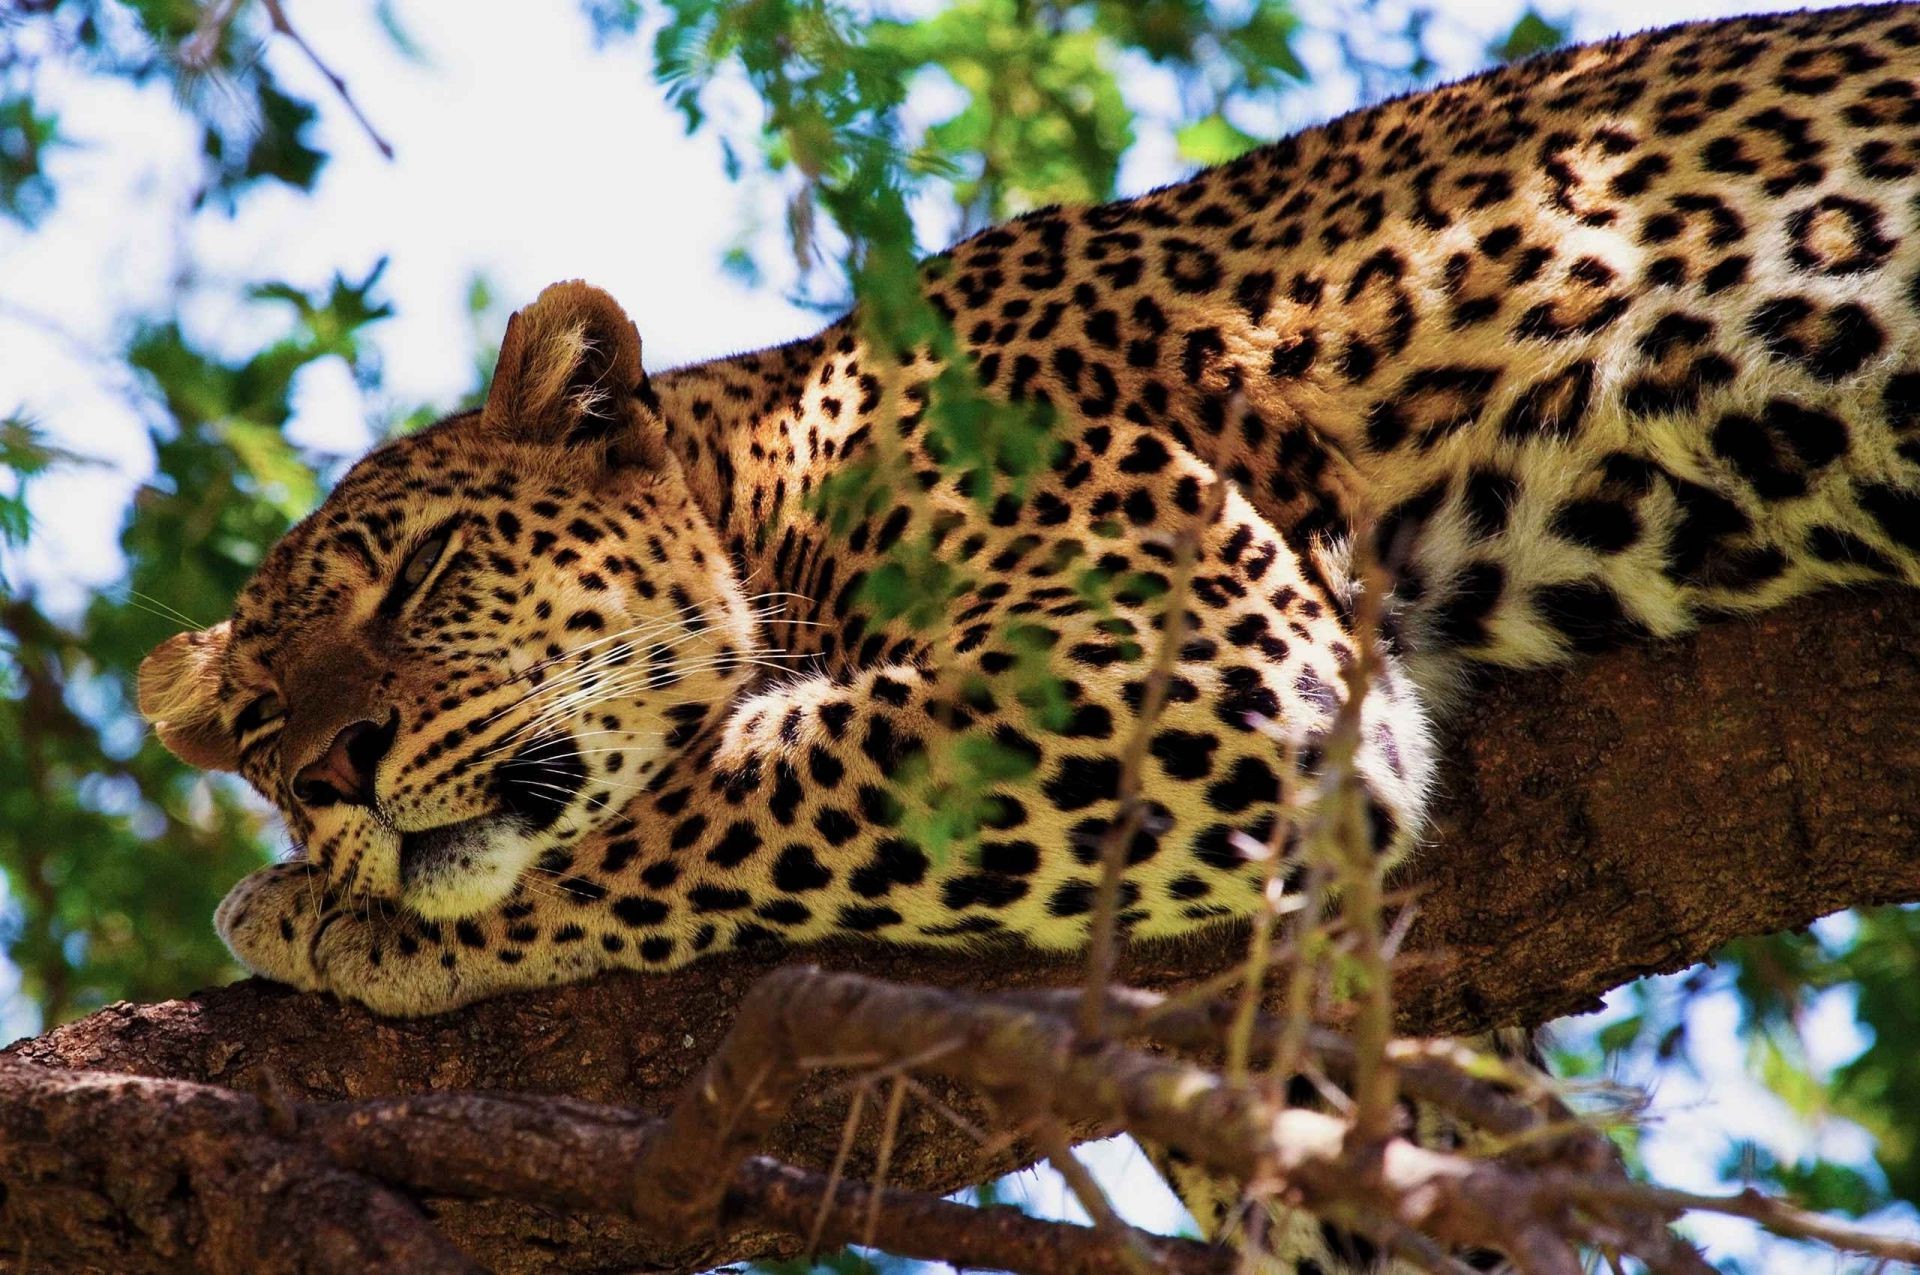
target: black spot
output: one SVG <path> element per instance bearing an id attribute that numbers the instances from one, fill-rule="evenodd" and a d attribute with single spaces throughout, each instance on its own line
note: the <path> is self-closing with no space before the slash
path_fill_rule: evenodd
<path id="1" fill-rule="evenodd" d="M 1876 207 L 1838 194 L 1830 194 L 1808 207 L 1798 210 L 1788 220 L 1787 229 L 1792 241 L 1791 260 L 1801 270 L 1832 275 L 1851 275 L 1875 269 L 1893 252 L 1894 242 L 1882 233 L 1882 216 Z"/>
<path id="2" fill-rule="evenodd" d="M 1170 728 L 1157 732 L 1150 744 L 1150 750 L 1170 778 L 1186 781 L 1205 779 L 1214 767 L 1212 755 L 1220 742 L 1212 735 Z"/>
<path id="3" fill-rule="evenodd" d="M 1099 704 L 1087 703 L 1076 706 L 1069 720 L 1059 733 L 1071 738 L 1108 739 L 1114 734 L 1114 725 L 1111 712 Z M 1038 759 L 1037 753 L 1034 760 L 1037 765 Z"/>
<path id="4" fill-rule="evenodd" d="M 1728 414 L 1717 423 L 1709 439 L 1716 455 L 1728 463 L 1763 500 L 1782 500 L 1806 495 L 1811 475 L 1845 453 L 1849 438 L 1845 425 L 1836 418 L 1783 399 L 1770 400 L 1758 419 L 1744 414 Z"/>
<path id="5" fill-rule="evenodd" d="M 752 905 L 752 896 L 744 890 L 710 885 L 700 885 L 691 889 L 687 896 L 696 913 L 728 912 L 744 909 Z"/>
<path id="6" fill-rule="evenodd" d="M 1375 551 L 1382 563 L 1390 570 L 1398 570 L 1406 565 L 1419 541 L 1419 533 L 1431 519 L 1445 496 L 1445 480 L 1436 480 L 1390 509 L 1381 516 L 1375 530 Z"/>
<path id="7" fill-rule="evenodd" d="M 622 922 L 631 927 L 657 925 L 666 919 L 669 914 L 669 906 L 659 899 L 628 895 L 616 900 L 612 907 L 613 914 Z"/>
<path id="8" fill-rule="evenodd" d="M 1506 580 L 1506 570 L 1496 561 L 1478 561 L 1470 564 L 1462 570 L 1445 600 L 1433 608 L 1428 621 L 1430 639 L 1443 648 L 1458 648 L 1484 645 L 1490 638 L 1488 623 L 1503 596 Z"/>
<path id="9" fill-rule="evenodd" d="M 670 845 L 675 850 L 684 850 L 697 843 L 705 831 L 707 824 L 706 816 L 699 814 L 695 814 L 676 825 L 670 837 Z"/>
<path id="10" fill-rule="evenodd" d="M 1367 438 L 1369 447 L 1377 451 L 1391 450 L 1409 437 L 1424 451 L 1476 420 L 1501 373 L 1497 368 L 1464 365 L 1421 368 L 1406 376 L 1392 397 L 1376 401 L 1368 411 Z"/>
<path id="11" fill-rule="evenodd" d="M 540 832 L 552 826 L 571 805 L 588 778 L 585 764 L 571 736 L 565 733 L 538 735 L 495 769 L 489 783 L 500 806 L 523 823 L 527 832 Z"/>
<path id="12" fill-rule="evenodd" d="M 1154 474 L 1163 470 L 1171 460 L 1171 455 L 1160 440 L 1149 433 L 1137 436 L 1129 453 L 1120 460 L 1118 466 L 1121 472 L 1136 475 Z"/>
<path id="13" fill-rule="evenodd" d="M 604 898 L 608 892 L 606 887 L 598 882 L 586 877 L 575 876 L 565 878 L 558 882 L 557 888 L 571 897 L 572 901 L 579 903 L 593 902 Z"/>
<path id="14" fill-rule="evenodd" d="M 823 788 L 830 790 L 837 786 L 844 773 L 844 766 L 834 754 L 827 750 L 815 745 L 809 752 L 809 773 L 813 780 Z"/>
<path id="15" fill-rule="evenodd" d="M 737 867 L 761 848 L 762 840 L 752 824 L 745 821 L 738 821 L 731 824 L 718 842 L 706 854 L 707 860 L 723 868 Z"/>
<path id="16" fill-rule="evenodd" d="M 1896 576 L 1900 574 L 1898 566 L 1870 544 L 1842 529 L 1825 525 L 1817 525 L 1809 530 L 1806 539 L 1808 551 L 1822 561 L 1834 564 L 1862 567 L 1883 575 Z"/>
<path id="17" fill-rule="evenodd" d="M 632 838 L 621 838 L 608 843 L 600 865 L 600 872 L 610 875 L 621 873 L 639 852 L 639 842 Z"/>
<path id="18" fill-rule="evenodd" d="M 1508 523 L 1513 506 L 1517 503 L 1519 491 L 1517 478 L 1507 472 L 1486 467 L 1476 467 L 1470 471 L 1462 489 L 1462 506 L 1468 528 L 1482 538 L 1489 538 L 1502 532 Z"/>
<path id="19" fill-rule="evenodd" d="M 831 738 L 837 739 L 842 738 L 853 713 L 852 705 L 845 701 L 836 701 L 821 705 L 818 712 L 821 721 Z"/>
<path id="20" fill-rule="evenodd" d="M 1222 689 L 1215 706 L 1216 717 L 1226 725 L 1243 732 L 1255 729 L 1248 719 L 1251 715 L 1275 721 L 1280 717 L 1280 706 L 1277 696 L 1265 683 L 1258 669 L 1248 666 L 1231 666 L 1221 670 Z"/>
<path id="21" fill-rule="evenodd" d="M 1237 813 L 1257 802 L 1270 802 L 1278 800 L 1280 794 L 1279 781 L 1269 766 L 1259 758 L 1243 757 L 1235 763 L 1227 778 L 1211 784 L 1207 792 L 1208 804 L 1218 811 Z"/>
<path id="22" fill-rule="evenodd" d="M 859 832 L 859 824 L 847 811 L 834 807 L 826 807 L 815 815 L 814 826 L 830 845 L 837 847 L 843 845 L 854 837 Z"/>
<path id="23" fill-rule="evenodd" d="M 1545 622 L 1563 635 L 1575 650 L 1588 653 L 1606 650 L 1648 636 L 1644 626 L 1627 614 L 1614 590 L 1598 580 L 1580 580 L 1538 588 L 1532 595 L 1535 608 Z"/>
<path id="24" fill-rule="evenodd" d="M 1236 829 L 1226 824 L 1213 824 L 1197 835 L 1193 843 L 1193 855 L 1202 865 L 1224 872 L 1236 871 L 1247 861 L 1231 840 Z"/>
<path id="25" fill-rule="evenodd" d="M 888 789 L 875 785 L 862 785 L 857 794 L 861 815 L 867 822 L 880 827 L 893 827 L 905 813 L 902 804 Z"/>
<path id="26" fill-rule="evenodd" d="M 903 922 L 902 916 L 892 908 L 882 906 L 850 905 L 841 906 L 836 917 L 837 926 L 845 930 L 859 932 L 870 932 Z"/>
<path id="27" fill-rule="evenodd" d="M 876 716 L 871 721 L 861 745 L 862 750 L 884 775 L 891 779 L 901 765 L 919 754 L 924 748 L 923 742 L 916 736 L 906 732 L 897 732 L 886 717 Z"/>
<path id="28" fill-rule="evenodd" d="M 798 806 L 804 800 L 805 792 L 793 767 L 784 760 L 776 765 L 776 784 L 769 801 L 769 811 L 782 826 L 790 826 L 794 821 Z"/>
<path id="29" fill-rule="evenodd" d="M 1040 852 L 1036 843 L 1024 840 L 1008 841 L 983 841 L 979 847 L 979 866 L 983 871 L 1016 876 L 1028 875 L 1039 867 Z"/>
<path id="30" fill-rule="evenodd" d="M 1886 484 L 1855 482 L 1854 495 L 1861 508 L 1874 518 L 1888 538 L 1905 548 L 1920 551 L 1920 491 L 1903 490 Z"/>
<path id="31" fill-rule="evenodd" d="M 759 947 L 781 945 L 784 941 L 778 933 L 756 923 L 748 922 L 736 926 L 730 936 L 730 942 L 737 948 L 745 949 Z"/>
<path id="32" fill-rule="evenodd" d="M 993 908 L 1006 907 L 1024 897 L 1029 891 L 1029 884 L 1022 879 L 971 872 L 946 881 L 942 888 L 942 902 L 949 909 L 958 910 L 977 905 Z"/>
<path id="33" fill-rule="evenodd" d="M 1763 545 L 1721 549 L 1708 557 L 1696 575 L 1695 581 L 1700 587 L 1738 591 L 1750 591 L 1780 576 L 1788 566 L 1786 556 L 1776 545 Z"/>
<path id="34" fill-rule="evenodd" d="M 1813 302 L 1799 296 L 1772 299 L 1756 308 L 1748 322 L 1749 331 L 1776 357 L 1796 362 L 1819 380 L 1834 382 L 1854 373 L 1885 346 L 1885 335 L 1863 306 L 1848 301 L 1821 312 Z"/>
<path id="35" fill-rule="evenodd" d="M 994 730 L 993 742 L 1003 755 L 1002 760 L 1013 765 L 1017 765 L 1022 773 L 1029 773 L 1038 767 L 1042 759 L 1042 751 L 1030 738 L 1009 726 L 1003 725 Z"/>
<path id="36" fill-rule="evenodd" d="M 1706 563 L 1730 539 L 1751 530 L 1752 522 L 1739 506 L 1718 492 L 1684 480 L 1668 478 L 1682 515 L 1667 546 L 1666 574 L 1680 582 L 1697 583 Z"/>
<path id="37" fill-rule="evenodd" d="M 1171 897 L 1184 900 L 1204 897 L 1211 892 L 1211 885 L 1196 874 L 1189 873 L 1176 878 L 1168 884 L 1167 890 Z"/>
<path id="38" fill-rule="evenodd" d="M 1120 764 L 1117 758 L 1069 756 L 1062 760 L 1054 776 L 1044 784 L 1044 792 L 1052 804 L 1063 811 L 1081 809 L 1097 801 L 1117 797 L 1120 774 Z"/>
<path id="39" fill-rule="evenodd" d="M 996 793 L 988 798 L 990 810 L 982 819 L 984 826 L 1003 831 L 1018 827 L 1026 821 L 1026 809 L 1020 801 L 1006 794 Z"/>
<path id="40" fill-rule="evenodd" d="M 1592 362 L 1580 361 L 1569 365 L 1561 371 L 1526 388 L 1513 402 L 1502 422 L 1501 433 L 1508 438 L 1523 440 L 1537 437 L 1570 438 L 1580 429 L 1590 404 L 1595 370 Z"/>
<path id="41" fill-rule="evenodd" d="M 776 887 L 785 893 L 802 893 L 823 888 L 831 883 L 834 874 L 820 863 L 810 847 L 796 843 L 783 849 L 774 865 L 773 878 Z"/>
<path id="42" fill-rule="evenodd" d="M 882 676 L 874 677 L 871 686 L 871 692 L 876 698 L 898 707 L 906 706 L 911 697 L 911 687 L 904 683 Z"/>
<path id="43" fill-rule="evenodd" d="M 1069 881 L 1058 887 L 1049 898 L 1047 908 L 1050 915 L 1060 918 L 1088 914 L 1092 909 L 1096 889 L 1091 883 L 1080 881 Z"/>
<path id="44" fill-rule="evenodd" d="M 1133 866 L 1153 858 L 1159 852 L 1159 835 L 1173 824 L 1170 811 L 1158 802 L 1152 802 L 1137 820 L 1125 855 L 1127 866 Z M 1102 860 L 1113 825 L 1109 819 L 1087 818 L 1076 823 L 1068 832 L 1068 843 L 1077 862 L 1083 865 L 1092 865 Z"/>
<path id="45" fill-rule="evenodd" d="M 897 838 L 890 838 L 879 845 L 872 859 L 851 873 L 848 883 L 854 892 L 866 898 L 875 898 L 885 895 L 895 885 L 915 885 L 923 879 L 930 864 L 927 856 L 910 842 Z"/>
<path id="46" fill-rule="evenodd" d="M 1745 282 L 1751 259 L 1745 256 L 1737 255 L 1725 258 L 1718 262 L 1705 273 L 1702 280 L 1703 291 L 1709 296 Z"/>
<path id="47" fill-rule="evenodd" d="M 1603 554 L 1621 553 L 1636 542 L 1640 534 L 1640 521 L 1634 510 L 1621 502 L 1599 498 L 1568 501 L 1555 512 L 1551 525 L 1553 533 L 1562 539 Z"/>

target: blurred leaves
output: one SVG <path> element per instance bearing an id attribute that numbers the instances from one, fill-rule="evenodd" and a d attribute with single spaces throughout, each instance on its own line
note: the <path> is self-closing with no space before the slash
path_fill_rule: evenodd
<path id="1" fill-rule="evenodd" d="M 23 546 L 32 530 L 27 496 L 29 487 L 33 480 L 57 468 L 93 463 L 85 456 L 50 442 L 42 427 L 23 413 L 0 419 L 0 476 L 7 484 L 0 492 L 0 545 Z M 0 596 L 4 596 L 7 582 L 0 577 Z"/>
<path id="2" fill-rule="evenodd" d="M 122 583 L 95 596 L 78 617 L 57 619 L 41 610 L 30 586 L 0 601 L 0 674 L 9 689 L 0 709 L 0 773 L 18 778 L 0 787 L 0 867 L 8 879 L 7 951 L 47 1019 L 59 1020 L 119 997 L 165 997 L 223 976 L 231 967 L 208 922 L 221 893 L 271 848 L 270 827 L 236 782 L 191 771 L 167 754 L 133 718 L 132 687 L 139 660 L 164 637 L 223 616 L 265 548 L 316 502 L 321 488 L 316 466 L 284 437 L 295 375 L 314 361 L 339 356 L 366 379 L 365 329 L 389 314 L 375 294 L 380 268 L 360 281 L 339 279 L 315 295 L 278 282 L 248 289 L 261 308 L 291 316 L 288 334 L 241 356 L 215 354 L 197 343 L 174 318 L 138 325 L 123 355 L 140 374 L 156 463 L 154 475 L 126 511 L 121 540 L 128 570 Z M 32 479 L 85 459 L 53 444 L 28 420 L 0 423 L 0 463 L 15 489 L 0 498 L 0 518 L 10 535 L 21 518 L 11 511 Z"/>
<path id="3" fill-rule="evenodd" d="M 1489 46 L 1489 55 L 1502 62 L 1511 62 L 1559 47 L 1568 40 L 1569 23 L 1550 21 L 1530 6 L 1516 22 L 1506 37 Z"/>
<path id="4" fill-rule="evenodd" d="M 1258 146 L 1261 140 L 1243 131 L 1221 114 L 1215 112 L 1176 131 L 1175 137 L 1181 157 L 1196 165 L 1204 166 L 1227 162 Z"/>
<path id="5" fill-rule="evenodd" d="M 0 213 L 31 229 L 53 206 L 56 188 L 43 167 L 49 150 L 62 143 L 55 114 L 40 111 L 31 97 L 21 92 L 7 92 L 0 96 Z"/>

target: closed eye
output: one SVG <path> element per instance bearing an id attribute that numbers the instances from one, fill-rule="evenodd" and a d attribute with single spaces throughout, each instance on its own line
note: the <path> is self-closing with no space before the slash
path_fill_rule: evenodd
<path id="1" fill-rule="evenodd" d="M 435 576 L 436 570 L 447 556 L 447 550 L 458 524 L 457 518 L 443 523 L 419 543 L 403 564 L 380 607 L 387 615 L 396 613 Z"/>
<path id="2" fill-rule="evenodd" d="M 277 694 L 270 692 L 257 697 L 245 706 L 235 719 L 234 730 L 236 737 L 243 740 L 248 736 L 277 721 L 284 715 L 284 705 Z"/>

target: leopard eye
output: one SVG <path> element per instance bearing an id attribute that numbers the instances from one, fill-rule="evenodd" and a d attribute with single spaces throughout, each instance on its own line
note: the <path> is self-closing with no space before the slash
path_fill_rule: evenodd
<path id="1" fill-rule="evenodd" d="M 450 532 L 442 531 L 431 536 L 419 546 L 405 562 L 388 596 L 387 603 L 389 608 L 396 608 L 428 581 L 445 551 L 450 537 Z"/>
<path id="2" fill-rule="evenodd" d="M 254 699 L 240 712 L 235 721 L 234 729 L 237 737 L 244 738 L 282 717 L 284 713 L 283 703 L 277 694 L 269 692 Z"/>

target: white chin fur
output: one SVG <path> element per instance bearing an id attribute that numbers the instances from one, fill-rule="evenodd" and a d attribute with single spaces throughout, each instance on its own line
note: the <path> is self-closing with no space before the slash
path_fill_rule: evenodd
<path id="1" fill-rule="evenodd" d="M 433 849 L 431 862 L 421 864 L 405 883 L 403 902 L 427 920 L 446 921 L 457 920 L 484 912 L 508 896 L 537 854 L 523 837 L 503 822 L 463 829 L 460 835 Z"/>

